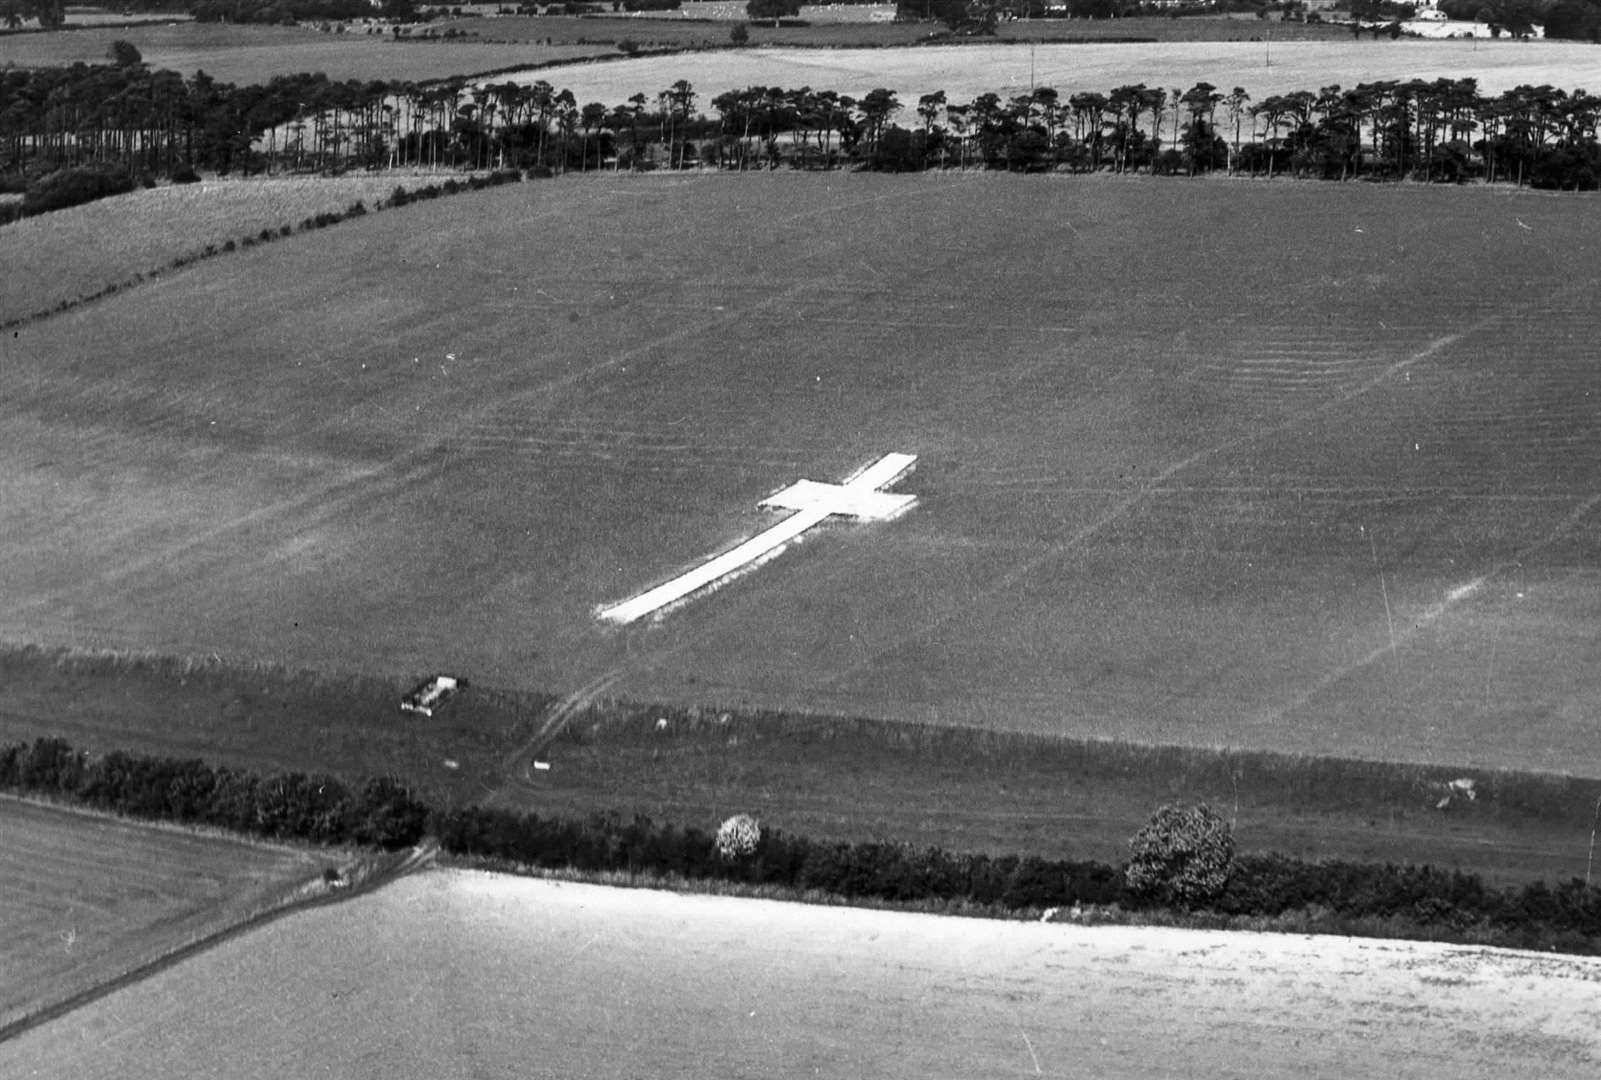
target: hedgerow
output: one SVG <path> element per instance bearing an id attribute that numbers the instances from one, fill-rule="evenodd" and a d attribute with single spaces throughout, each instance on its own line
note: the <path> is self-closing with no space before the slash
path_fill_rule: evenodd
<path id="1" fill-rule="evenodd" d="M 823 842 L 762 827 L 752 847 L 730 860 L 719 849 L 717 832 L 607 813 L 576 820 L 481 806 L 430 808 L 394 778 L 376 778 L 355 785 L 329 775 L 290 773 L 266 777 L 197 760 L 110 753 L 91 757 L 60 739 L 0 747 L 0 791 L 48 797 L 138 818 L 211 826 L 269 839 L 398 849 L 432 835 L 448 854 L 511 870 L 605 872 L 772 887 L 862 901 L 959 906 L 970 910 L 1015 912 L 1074 907 L 1139 912 L 1157 920 L 1181 916 L 1208 926 L 1259 925 L 1264 919 L 1335 932 L 1468 941 L 1601 954 L 1601 889 L 1576 878 L 1553 888 L 1542 882 L 1496 889 L 1475 875 L 1427 866 L 1305 861 L 1267 852 L 1234 856 L 1222 889 L 1203 903 L 1184 895 L 1178 908 L 1164 906 L 1158 892 L 1130 883 L 1128 868 L 1097 862 L 949 852 L 939 848 L 886 842 Z"/>

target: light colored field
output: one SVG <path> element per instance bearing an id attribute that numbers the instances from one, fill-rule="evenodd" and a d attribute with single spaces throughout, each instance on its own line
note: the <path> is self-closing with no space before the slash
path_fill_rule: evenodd
<path id="1" fill-rule="evenodd" d="M 0 1047 L 0 1072 L 94 1080 L 428 1076 L 619 1077 L 1081 1077 L 1154 1078 L 1375 1077 L 1426 1080 L 1464 1076 L 1575 1080 L 1601 1069 L 1601 961 L 1426 944 L 984 921 L 543 883 L 468 872 L 430 872 L 344 904 L 289 916 Z"/>
<path id="2" fill-rule="evenodd" d="M 376 177 L 214 180 L 190 185 L 167 185 L 29 218 L 0 227 L 0 248 L 31 271 L 0 276 L 0 321 L 49 310 L 62 301 L 78 298 L 166 267 L 176 257 L 201 253 L 207 245 L 217 245 L 300 222 L 321 212 L 343 212 L 359 199 L 370 209 L 398 186 L 415 187 L 427 182 L 409 174 L 388 174 Z"/>
<path id="3" fill-rule="evenodd" d="M 1550 84 L 1570 90 L 1601 83 L 1601 50 L 1589 44 L 1546 42 L 1177 42 L 1157 44 L 1114 44 L 943 46 L 908 49 L 750 49 L 684 57 L 657 57 L 529 75 L 572 90 L 578 100 L 619 104 L 638 91 L 651 96 L 682 78 L 691 81 L 704 111 L 720 93 L 753 85 L 824 89 L 859 97 L 877 86 L 894 90 L 909 111 L 921 94 L 943 90 L 951 101 L 967 101 L 985 92 L 1022 93 L 1033 84 L 1056 87 L 1064 96 L 1083 91 L 1107 92 L 1119 85 L 1138 83 L 1184 89 L 1206 80 L 1225 89 L 1242 85 L 1256 101 L 1276 93 L 1391 79 L 1477 78 L 1482 92 L 1498 92 L 1522 84 Z"/>
<path id="4" fill-rule="evenodd" d="M 835 23 L 867 23 L 893 19 L 896 9 L 895 4 L 820 4 L 803 6 L 798 18 L 814 24 Z M 713 19 L 745 22 L 749 21 L 746 3 L 741 0 L 689 0 L 678 11 L 638 13 L 645 16 L 690 19 Z"/>
<path id="5" fill-rule="evenodd" d="M 184 23 L 175 25 L 89 28 L 68 33 L 0 35 L 0 66 L 61 66 L 77 62 L 104 63 L 113 40 L 126 40 L 137 47 L 149 68 L 172 70 L 188 77 L 200 69 L 219 81 L 240 84 L 264 84 L 276 75 L 319 71 L 336 80 L 426 80 L 498 70 L 519 65 L 615 54 L 613 45 L 552 45 L 521 43 L 391 41 L 388 34 L 328 34 L 302 27 L 243 26 L 215 23 Z"/>
<path id="6" fill-rule="evenodd" d="M 0 936 L 6 944 L 0 960 L 0 1027 L 47 1006 L 100 985 L 268 908 L 318 873 L 319 862 L 306 852 L 145 826 L 0 798 Z"/>
<path id="7" fill-rule="evenodd" d="M 1591 534 L 1601 500 L 1601 435 L 1592 398 L 1598 229 L 1595 197 L 1366 185 L 955 176 L 778 175 L 563 180 L 463 195 L 205 263 L 0 339 L 8 392 L 0 404 L 0 635 L 11 640 L 261 659 L 396 679 L 442 669 L 485 685 L 567 692 L 593 686 L 636 699 L 759 705 L 1079 735 L 1596 773 L 1601 565 Z M 770 525 L 757 501 L 795 479 L 840 477 L 889 447 L 919 455 L 915 509 L 898 520 L 828 530 L 657 626 L 611 629 L 592 614 Z"/>

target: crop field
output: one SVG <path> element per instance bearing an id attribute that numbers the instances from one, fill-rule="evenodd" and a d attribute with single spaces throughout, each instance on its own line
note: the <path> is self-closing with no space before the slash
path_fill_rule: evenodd
<path id="1" fill-rule="evenodd" d="M 0 245 L 31 272 L 0 277 L 0 323 L 41 312 L 164 268 L 176 258 L 201 253 L 206 248 L 300 222 L 321 212 L 343 212 L 359 200 L 370 209 L 400 186 L 414 188 L 430 181 L 403 172 L 378 176 L 234 180 L 162 186 L 0 225 Z"/>
<path id="2" fill-rule="evenodd" d="M 522 185 L 389 212 L 206 263 L 20 330 L 0 343 L 9 390 L 0 408 L 0 639 L 265 660 L 393 678 L 446 669 L 491 686 L 687 702 L 754 704 L 1016 730 L 1596 774 L 1597 487 L 1601 389 L 1594 363 L 1596 198 L 1475 189 L 940 175 L 908 177 L 775 175 L 606 178 Z M 659 623 L 611 629 L 593 612 L 744 538 L 772 520 L 755 502 L 795 479 L 836 480 L 888 450 L 919 453 L 915 509 L 897 521 L 831 528 Z"/>
<path id="3" fill-rule="evenodd" d="M 391 41 L 388 34 L 326 33 L 310 28 L 184 22 L 168 25 L 91 28 L 62 33 L 0 35 L 0 66 L 37 67 L 105 63 L 112 43 L 122 39 L 136 46 L 149 68 L 175 71 L 189 78 L 199 69 L 223 83 L 261 84 L 288 73 L 321 72 L 336 80 L 402 79 L 419 81 L 500 70 L 523 64 L 535 65 L 617 53 L 611 44 L 498 43 L 474 41 Z"/>
<path id="4" fill-rule="evenodd" d="M 651 95 L 685 77 L 695 86 L 703 110 L 720 93 L 753 85 L 828 89 L 858 97 L 878 86 L 894 90 L 909 111 L 922 94 L 943 90 L 955 102 L 990 92 L 1019 94 L 1033 85 L 1050 86 L 1066 95 L 1137 83 L 1186 89 L 1203 80 L 1224 87 L 1243 86 L 1256 101 L 1277 93 L 1391 79 L 1476 77 L 1481 91 L 1497 93 L 1521 84 L 1549 84 L 1569 90 L 1595 85 L 1601 74 L 1601 54 L 1590 44 L 1554 42 L 1352 41 L 1348 38 L 1329 41 L 1177 41 L 1147 44 L 942 45 L 900 50 L 833 48 L 724 50 L 692 58 L 660 56 L 528 74 L 571 89 L 579 100 L 619 104 L 638 91 Z"/>
<path id="5" fill-rule="evenodd" d="M 53 1003 L 61 1002 L 241 921 L 272 905 L 318 873 L 320 863 L 310 853 L 133 824 L 0 798 L 0 873 L 6 885 L 0 892 L 0 931 L 7 945 L 0 967 L 0 1028 Z"/>
<path id="6" fill-rule="evenodd" d="M 605 888 L 456 871 L 416 875 L 347 903 L 295 913 L 0 1046 L 0 1072 L 97 1080 L 425 1075 L 443 1080 L 488 1076 L 871 1076 L 884 1078 L 1094 1076 L 1157 1080 L 1175 1077 L 1382 1076 L 1416 1080 L 1479 1074 L 1532 1080 L 1593 1075 L 1601 1061 L 1594 1016 L 1601 1003 L 1601 961 L 1411 942 L 991 921 Z"/>

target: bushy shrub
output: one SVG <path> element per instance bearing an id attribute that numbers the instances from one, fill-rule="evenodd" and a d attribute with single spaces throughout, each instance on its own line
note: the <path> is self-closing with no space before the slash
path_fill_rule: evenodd
<path id="1" fill-rule="evenodd" d="M 412 846 L 422 838 L 427 829 L 429 811 L 427 805 L 413 797 L 408 789 L 397 778 L 383 777 L 368 780 L 358 795 L 352 799 L 347 811 L 347 831 L 350 839 L 358 844 L 374 846 L 392 850 Z"/>
<path id="2" fill-rule="evenodd" d="M 193 168 L 187 165 L 181 165 L 172 172 L 171 179 L 174 184 L 183 185 L 193 184 L 201 182 L 201 178 Z"/>
<path id="3" fill-rule="evenodd" d="M 32 183 L 24 194 L 23 209 L 24 214 L 38 214 L 91 202 L 102 198 L 131 192 L 134 187 L 134 180 L 124 172 L 101 168 L 66 168 L 49 174 Z"/>
<path id="4" fill-rule="evenodd" d="M 1151 902 L 1190 908 L 1209 904 L 1223 894 L 1233 861 L 1234 843 L 1228 824 L 1205 804 L 1186 809 L 1172 804 L 1160 807 L 1130 842 L 1130 860 L 1125 871 L 1128 887 L 1134 897 Z"/>
<path id="5" fill-rule="evenodd" d="M 737 814 L 725 820 L 718 829 L 715 842 L 719 856 L 728 861 L 734 861 L 754 854 L 761 839 L 761 829 L 755 818 L 745 814 Z"/>

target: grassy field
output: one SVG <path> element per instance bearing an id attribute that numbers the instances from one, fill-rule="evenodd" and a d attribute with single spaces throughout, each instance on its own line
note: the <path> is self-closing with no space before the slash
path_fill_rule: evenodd
<path id="1" fill-rule="evenodd" d="M 1596 703 L 1594 477 L 1601 446 L 1590 400 L 1595 199 L 1470 190 L 1218 182 L 776 175 L 622 179 L 521 186 L 368 217 L 315 236 L 219 259 L 24 330 L 0 344 L 11 387 L 0 414 L 0 517 L 5 639 L 258 659 L 400 679 L 438 668 L 511 689 L 603 692 L 640 700 L 743 704 L 1060 734 L 1475 765 L 1601 773 L 1588 719 Z M 917 509 L 898 522 L 829 530 L 661 624 L 608 630 L 592 612 L 760 528 L 757 499 L 796 478 L 835 479 L 890 448 L 920 453 Z"/>
<path id="2" fill-rule="evenodd" d="M 1600 450 L 1587 394 L 1594 199 L 1473 190 L 1213 182 L 781 175 L 626 179 L 532 185 L 386 213 L 193 268 L 22 331 L 0 344 L 11 380 L 0 452 L 7 640 L 138 648 L 367 674 L 389 689 L 432 669 L 453 670 L 487 686 L 836 713 L 1098 738 L 1601 774 L 1586 720 L 1594 705 L 1594 459 Z M 921 452 L 917 510 L 892 524 L 832 529 L 659 625 L 604 630 L 591 612 L 760 527 L 757 498 L 796 477 L 837 478 L 887 448 Z M 271 747 L 271 722 L 229 697 L 172 726 L 178 747 Z M 157 720 L 101 709 L 66 732 L 119 745 Z M 366 734 L 322 712 L 291 753 L 366 745 Z M 484 764 L 527 735 L 530 711 L 513 709 L 477 732 Z M 828 795 L 788 827 L 817 832 L 838 812 Z M 782 788 L 781 749 L 745 789 Z M 13 713 L 48 725 L 49 693 Z M 649 798 L 670 805 L 674 782 L 665 774 Z M 597 792 L 623 789 L 593 760 Z"/>
<path id="3" fill-rule="evenodd" d="M 31 269 L 29 274 L 9 274 L 0 280 L 0 323 L 50 310 L 62 304 L 164 269 L 175 259 L 258 234 L 263 228 L 274 232 L 322 212 L 343 212 L 359 200 L 370 209 L 400 186 L 417 187 L 430 181 L 403 172 L 376 176 L 234 180 L 214 180 L 192 185 L 164 185 L 0 226 L 0 243 Z"/>
<path id="4" fill-rule="evenodd" d="M 754 85 L 827 89 L 859 97 L 877 86 L 895 90 L 909 111 L 921 94 L 944 90 L 952 101 L 965 101 L 986 92 L 1021 93 L 1035 85 L 1055 87 L 1064 97 L 1082 91 L 1107 92 L 1120 85 L 1136 83 L 1186 89 L 1203 80 L 1227 89 L 1242 85 L 1256 101 L 1273 94 L 1392 79 L 1476 77 L 1481 92 L 1498 92 L 1522 84 L 1551 84 L 1568 90 L 1594 84 L 1601 67 L 1601 54 L 1590 44 L 1556 42 L 1352 41 L 1348 35 L 1333 40 L 1267 43 L 1238 39 L 1215 42 L 1185 39 L 1151 44 L 1070 44 L 936 45 L 913 49 L 819 48 L 725 50 L 692 58 L 659 56 L 531 74 L 572 90 L 578 100 L 620 103 L 638 91 L 651 95 L 685 77 L 697 89 L 701 109 L 722 92 Z"/>
<path id="5" fill-rule="evenodd" d="M 7 944 L 0 970 L 0 1027 L 97 986 L 275 905 L 331 862 L 300 851 L 133 824 L 5 799 L 0 799 L 0 877 L 7 883 L 0 893 L 0 930 Z"/>
<path id="6" fill-rule="evenodd" d="M 369 776 L 400 775 L 437 804 L 472 802 L 491 794 L 502 782 L 502 763 L 512 748 L 531 736 L 550 699 L 540 694 L 506 694 L 479 687 L 424 725 L 399 713 L 398 700 L 409 681 L 218 663 L 203 658 L 191 661 L 121 655 L 68 656 L 28 649 L 0 651 L 0 731 L 9 742 L 54 735 L 95 753 L 118 749 L 184 759 L 199 757 L 268 775 L 284 772 L 334 772 L 357 782 Z"/>
<path id="7" fill-rule="evenodd" d="M 37 67 L 106 62 L 112 41 L 125 40 L 136 46 L 149 68 L 172 70 L 191 77 L 198 69 L 225 83 L 260 84 L 282 74 L 319 71 L 336 80 L 427 80 L 499 70 L 523 64 L 536 65 L 618 53 L 611 43 L 580 44 L 494 43 L 479 41 L 391 41 L 388 34 L 328 34 L 312 28 L 186 22 L 170 25 L 93 28 L 64 33 L 0 35 L 0 66 Z"/>
<path id="8" fill-rule="evenodd" d="M 71 1019 L 0 1046 L 0 1071 L 110 1080 L 425 1075 L 449 1080 L 504 1075 L 599 1077 L 625 1076 L 904 1077 L 1114 1076 L 1127 1080 L 1201 1076 L 1232 1080 L 1270 1076 L 1382 1076 L 1417 1080 L 1476 1075 L 1534 1080 L 1590 1075 L 1601 1061 L 1594 1016 L 1601 1003 L 1601 962 L 1585 959 L 1404 942 L 990 921 L 604 888 L 456 871 L 413 876 L 366 897 L 290 916 L 82 1010 Z"/>
<path id="9" fill-rule="evenodd" d="M 1566 880 L 1583 873 L 1597 782 L 1477 771 L 1480 798 L 1437 809 L 1443 783 L 1462 771 L 1179 749 L 811 716 L 789 717 L 602 703 L 579 712 L 554 740 L 536 738 L 550 715 L 548 698 L 475 686 L 427 721 L 402 715 L 395 706 L 404 682 L 195 661 L 13 650 L 0 652 L 0 735 L 10 742 L 54 734 L 95 752 L 115 749 L 246 766 L 260 773 L 335 771 L 356 782 L 370 775 L 396 774 L 436 806 L 483 802 L 560 817 L 617 812 L 709 830 L 733 812 L 754 812 L 767 826 L 810 837 L 849 842 L 895 840 L 952 850 L 1122 862 L 1128 840 L 1158 804 L 1206 801 L 1228 813 L 1242 851 L 1277 851 L 1303 858 L 1428 864 L 1480 874 L 1495 884 Z M 533 755 L 551 763 L 549 771 L 528 768 Z"/>

